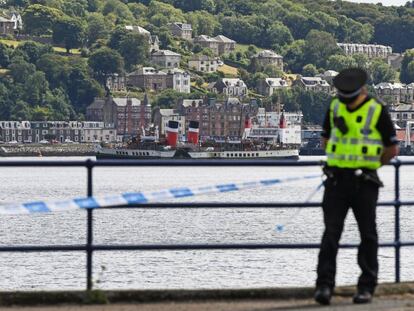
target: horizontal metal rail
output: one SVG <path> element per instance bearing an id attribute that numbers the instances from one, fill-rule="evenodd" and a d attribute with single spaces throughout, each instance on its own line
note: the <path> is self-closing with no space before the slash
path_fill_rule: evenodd
<path id="1" fill-rule="evenodd" d="M 107 244 L 103 245 L 93 243 L 93 209 L 87 211 L 87 225 L 86 244 L 70 245 L 0 245 L 0 252 L 86 252 L 86 268 L 87 274 L 86 278 L 87 290 L 92 290 L 92 260 L 94 251 L 173 251 L 202 250 L 240 250 L 273 249 L 316 249 L 320 247 L 320 243 L 241 243 L 221 244 L 205 243 L 183 244 Z M 93 196 L 93 168 L 98 167 L 208 167 L 212 166 L 221 167 L 302 167 L 323 166 L 323 161 L 301 161 L 253 160 L 102 160 L 96 161 L 90 159 L 79 161 L 51 161 L 47 160 L 37 161 L 0 161 L 0 167 L 83 167 L 87 169 L 87 196 Z M 105 207 L 97 209 L 159 209 L 163 210 L 170 209 L 247 209 L 311 208 L 321 207 L 321 202 L 233 202 L 229 203 L 217 202 L 192 202 L 188 203 L 165 202 L 161 203 L 140 204 L 136 206 L 124 205 Z M 414 166 L 414 161 L 403 161 L 396 160 L 389 164 L 395 167 L 395 199 L 391 201 L 379 202 L 378 206 L 395 208 L 395 222 L 394 226 L 395 232 L 394 241 L 379 243 L 380 248 L 395 248 L 395 281 L 400 283 L 400 247 L 414 247 L 414 241 L 400 241 L 400 207 L 405 206 L 414 206 L 414 201 L 400 201 L 400 166 Z M 359 245 L 352 243 L 340 244 L 341 248 L 355 248 Z"/>

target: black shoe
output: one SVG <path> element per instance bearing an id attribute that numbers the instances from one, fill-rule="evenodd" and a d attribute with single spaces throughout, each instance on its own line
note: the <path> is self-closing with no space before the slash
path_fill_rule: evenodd
<path id="1" fill-rule="evenodd" d="M 317 287 L 315 293 L 314 297 L 315 301 L 322 305 L 329 305 L 332 295 L 332 290 L 330 287 L 326 286 L 320 286 L 322 287 Z"/>
<path id="2" fill-rule="evenodd" d="M 372 293 L 368 290 L 362 289 L 358 289 L 357 293 L 354 295 L 353 299 L 353 303 L 358 304 L 372 303 L 371 302 L 373 297 Z"/>

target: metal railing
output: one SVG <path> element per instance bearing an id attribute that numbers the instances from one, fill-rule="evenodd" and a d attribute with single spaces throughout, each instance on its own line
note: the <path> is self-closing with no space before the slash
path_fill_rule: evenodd
<path id="1" fill-rule="evenodd" d="M 40 245 L 18 246 L 0 246 L 0 252 L 38 252 L 65 251 L 69 252 L 80 251 L 86 252 L 86 290 L 92 290 L 93 255 L 94 251 L 163 250 L 216 250 L 239 249 L 313 249 L 321 247 L 318 243 L 277 244 L 273 243 L 261 244 L 244 243 L 232 244 L 175 244 L 171 245 L 161 244 L 147 244 L 143 245 L 129 244 L 109 244 L 101 245 L 93 243 L 93 232 L 94 224 L 93 219 L 94 209 L 87 209 L 87 222 L 86 243 L 79 245 Z M 287 167 L 319 166 L 323 163 L 319 161 L 302 161 L 250 160 L 104 160 L 94 161 L 90 159 L 83 161 L 0 161 L 0 167 L 85 167 L 87 171 L 87 196 L 93 196 L 93 168 L 98 167 L 132 167 L 155 166 L 159 167 L 180 166 L 194 167 L 207 166 L 233 167 L 237 166 L 264 167 Z M 395 249 L 395 282 L 400 283 L 401 267 L 400 253 L 403 246 L 414 246 L 414 241 L 400 241 L 400 206 L 414 206 L 414 201 L 400 201 L 400 166 L 405 165 L 414 166 L 414 161 L 406 161 L 402 162 L 398 161 L 391 162 L 395 169 L 395 196 L 393 201 L 378 202 L 378 206 L 395 207 L 394 242 L 380 243 L 378 247 Z M 287 203 L 279 202 L 260 203 L 242 202 L 222 203 L 198 202 L 196 203 L 154 203 L 142 204 L 132 207 L 144 209 L 162 209 L 195 208 L 215 209 L 220 208 L 286 208 L 290 207 L 305 208 L 321 207 L 321 203 L 315 202 L 291 202 Z M 341 244 L 340 248 L 357 248 L 358 244 Z M 120 206 L 101 207 L 105 209 L 112 208 L 132 208 L 129 206 Z"/>

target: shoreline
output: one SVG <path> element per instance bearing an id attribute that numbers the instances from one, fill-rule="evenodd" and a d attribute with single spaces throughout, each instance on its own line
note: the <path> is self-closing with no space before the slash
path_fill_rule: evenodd
<path id="1" fill-rule="evenodd" d="M 79 156 L 94 156 L 96 155 L 93 144 L 62 144 L 52 145 L 30 144 L 24 144 L 20 145 L 4 145 L 0 146 L 0 157 L 53 157 L 60 156 L 64 157 Z"/>

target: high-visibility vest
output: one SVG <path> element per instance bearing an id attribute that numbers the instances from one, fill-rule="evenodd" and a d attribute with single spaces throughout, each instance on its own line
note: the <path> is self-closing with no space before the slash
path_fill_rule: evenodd
<path id="1" fill-rule="evenodd" d="M 326 146 L 327 162 L 328 166 L 335 167 L 356 169 L 360 168 L 375 169 L 381 167 L 381 156 L 383 149 L 383 145 L 381 133 L 376 128 L 382 109 L 382 105 L 378 103 L 375 99 L 371 99 L 356 110 L 350 112 L 345 105 L 335 98 L 332 102 L 330 108 L 329 116 L 331 127 L 330 137 Z M 344 134 L 335 126 L 334 120 L 336 118 L 343 118 L 348 128 L 348 132 Z"/>

